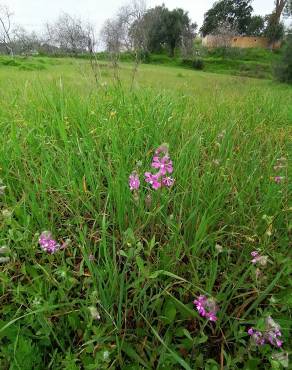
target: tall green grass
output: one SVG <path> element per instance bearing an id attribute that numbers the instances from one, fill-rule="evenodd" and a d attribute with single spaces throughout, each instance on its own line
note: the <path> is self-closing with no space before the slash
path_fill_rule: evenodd
<path id="1" fill-rule="evenodd" d="M 287 158 L 292 115 L 292 90 L 285 86 L 185 71 L 183 79 L 177 79 L 175 68 L 144 67 L 139 71 L 136 89 L 130 92 L 127 86 L 129 72 L 127 67 L 121 68 L 123 88 L 108 83 L 107 87 L 96 89 L 85 61 L 77 65 L 57 66 L 34 75 L 6 68 L 7 80 L 1 82 L 0 137 L 0 176 L 7 187 L 5 196 L 1 196 L 0 245 L 8 245 L 10 262 L 1 266 L 0 364 L 3 369 L 227 369 L 266 369 L 279 364 L 271 358 L 280 351 L 267 346 L 259 350 L 251 344 L 247 329 L 269 314 L 281 325 L 284 338 L 284 351 L 291 350 L 291 256 L 289 248 L 291 229 L 287 163 L 280 173 L 273 169 L 279 157 Z M 150 168 L 152 155 L 157 147 L 163 142 L 168 142 L 174 165 L 175 186 L 171 189 L 153 192 L 144 183 L 136 199 L 128 188 L 128 176 L 136 167 L 141 175 Z M 192 302 L 200 293 L 215 297 L 220 308 L 218 321 L 212 325 L 199 316 Z M 51 230 L 59 241 L 72 240 L 67 248 L 54 255 L 47 255 L 38 247 L 38 236 L 42 230 Z M 261 277 L 257 279 L 250 255 L 257 248 L 270 259 Z M 91 317 L 89 307 L 97 308 L 101 319 Z M 274 177 L 279 174 L 286 178 L 279 184 L 275 184 Z"/>

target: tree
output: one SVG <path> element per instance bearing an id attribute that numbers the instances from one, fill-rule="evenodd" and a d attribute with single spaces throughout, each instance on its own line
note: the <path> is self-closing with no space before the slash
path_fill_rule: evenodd
<path id="1" fill-rule="evenodd" d="M 38 50 L 41 49 L 41 45 L 42 43 L 41 41 L 35 32 L 30 33 L 22 27 L 20 26 L 19 26 L 14 29 L 12 33 L 13 35 L 13 46 L 16 54 L 28 54 Z"/>
<path id="2" fill-rule="evenodd" d="M 0 5 L 0 43 L 3 44 L 9 54 L 13 56 L 12 40 L 11 35 L 12 27 L 12 23 L 11 21 L 13 13 L 10 11 L 8 7 L 4 5 Z"/>
<path id="3" fill-rule="evenodd" d="M 146 31 L 148 44 L 147 49 L 151 52 L 159 52 L 165 47 L 167 48 L 171 56 L 173 56 L 175 49 L 184 43 L 184 47 L 188 43 L 190 47 L 195 36 L 195 32 L 197 25 L 191 22 L 187 12 L 180 8 L 175 9 L 171 11 L 163 5 L 164 6 L 158 6 L 150 9 L 146 12 L 141 21 L 141 25 Z"/>
<path id="4" fill-rule="evenodd" d="M 201 28 L 201 32 L 203 36 L 210 34 L 214 34 L 214 31 L 222 24 L 228 22 L 232 28 L 236 30 L 239 35 L 243 35 L 247 34 L 248 27 L 251 20 L 251 16 L 253 9 L 251 5 L 252 0 L 221 0 L 214 3 L 213 7 L 205 14 L 203 26 Z"/>
<path id="5" fill-rule="evenodd" d="M 190 19 L 187 12 L 180 8 L 178 8 L 171 11 L 164 12 L 165 16 L 164 20 L 166 32 L 166 36 L 165 40 L 170 52 L 170 56 L 174 56 L 174 52 L 176 48 L 180 46 L 183 38 L 187 35 L 189 39 L 194 39 L 195 35 L 195 30 L 198 25 L 191 23 Z"/>
<path id="6" fill-rule="evenodd" d="M 248 25 L 246 33 L 250 36 L 262 36 L 265 30 L 265 18 L 261 16 L 257 15 L 253 16 L 252 16 Z"/>
<path id="7" fill-rule="evenodd" d="M 267 25 L 266 29 L 265 34 L 269 39 L 271 43 L 272 44 L 277 41 L 283 38 L 284 34 L 284 26 L 281 22 L 281 16 L 284 14 L 288 15 L 292 14 L 292 0 L 275 0 L 275 9 L 273 13 L 267 16 Z"/>
<path id="8" fill-rule="evenodd" d="M 74 18 L 68 14 L 64 13 L 58 19 L 55 23 L 51 24 L 47 24 L 47 35 L 48 43 L 59 48 L 62 52 L 75 54 L 79 53 L 86 52 L 93 48 L 94 41 L 93 34 L 93 27 L 88 23 L 83 23 L 81 19 Z"/>
<path id="9" fill-rule="evenodd" d="M 282 82 L 284 82 L 292 84 L 292 33 L 291 33 L 287 35 L 286 45 L 283 54 L 282 59 L 280 63 L 277 67 L 275 71 L 277 79 Z"/>

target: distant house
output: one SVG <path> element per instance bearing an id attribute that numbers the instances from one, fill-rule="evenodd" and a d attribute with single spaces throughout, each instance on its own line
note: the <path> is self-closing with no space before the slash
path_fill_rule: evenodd
<path id="1" fill-rule="evenodd" d="M 242 36 L 210 35 L 206 35 L 202 41 L 202 45 L 208 48 L 226 47 L 249 48 L 266 48 L 279 49 L 281 46 L 281 41 L 276 42 L 271 45 L 268 38 L 264 37 Z"/>

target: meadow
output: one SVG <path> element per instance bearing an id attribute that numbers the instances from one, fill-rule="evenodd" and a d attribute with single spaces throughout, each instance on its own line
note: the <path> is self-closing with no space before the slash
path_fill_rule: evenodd
<path id="1" fill-rule="evenodd" d="M 73 370 L 132 369 L 287 369 L 291 347 L 292 308 L 291 221 L 291 188 L 289 184 L 289 154 L 292 131 L 292 87 L 271 81 L 230 76 L 165 66 L 141 65 L 131 90 L 131 64 L 121 64 L 119 85 L 112 80 L 113 70 L 104 64 L 100 66 L 98 86 L 87 61 L 78 59 L 34 58 L 13 63 L 0 63 L 0 288 L 0 368 L 4 370 L 59 369 Z M 163 144 L 172 161 L 174 185 L 154 190 L 144 179 L 144 173 L 154 171 L 151 165 L 155 151 Z M 59 245 L 55 253 L 48 253 L 40 246 L 39 239 L 43 231 L 49 231 Z M 129 176 L 133 173 L 141 178 L 139 190 L 129 190 Z M 206 309 L 217 315 L 213 321 L 199 308 L 198 299 Z"/>

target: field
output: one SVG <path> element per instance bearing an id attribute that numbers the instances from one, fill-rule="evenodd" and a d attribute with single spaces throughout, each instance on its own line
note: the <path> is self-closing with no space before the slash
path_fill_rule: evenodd
<path id="1" fill-rule="evenodd" d="M 0 368 L 13 370 L 50 369 L 58 370 L 147 369 L 280 369 L 289 366 L 287 357 L 291 352 L 292 304 L 291 227 L 291 188 L 288 182 L 288 154 L 292 130 L 292 88 L 275 82 L 196 71 L 173 67 L 142 65 L 131 90 L 131 64 L 121 64 L 121 84 L 112 83 L 113 70 L 101 63 L 99 87 L 95 82 L 88 62 L 83 60 L 35 58 L 0 64 L 0 179 L 0 262 Z M 166 142 L 173 165 L 174 186 L 155 191 L 144 180 L 144 173 L 150 171 L 154 151 Z M 54 254 L 46 253 L 39 245 L 40 234 L 48 229 L 61 246 Z M 219 318 L 214 322 L 200 315 L 193 301 L 204 295 Z M 247 333 L 252 328 L 267 336 L 275 327 L 281 331 L 282 346 L 273 340 L 256 346 L 256 336 Z M 128 178 L 134 170 L 140 175 L 141 187 L 136 191 L 129 190 Z M 267 328 L 267 317 L 274 319 Z"/>

